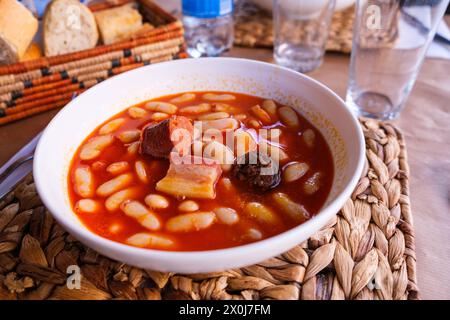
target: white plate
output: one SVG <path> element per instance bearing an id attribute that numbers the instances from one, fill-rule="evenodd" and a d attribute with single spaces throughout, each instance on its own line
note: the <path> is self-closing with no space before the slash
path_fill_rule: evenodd
<path id="1" fill-rule="evenodd" d="M 45 130 L 36 150 L 33 170 L 36 185 L 39 195 L 58 223 L 76 238 L 86 245 L 109 257 L 141 268 L 184 273 L 208 272 L 240 267 L 253 264 L 286 251 L 311 236 L 336 214 L 350 196 L 361 174 L 365 157 L 363 133 L 356 119 L 337 95 L 320 83 L 302 74 L 274 65 L 250 60 L 227 58 L 204 58 L 172 61 L 144 67 L 116 76 L 97 85 L 80 95 L 59 112 Z M 145 100 L 179 92 L 209 90 L 231 91 L 270 98 L 293 107 L 319 129 L 329 144 L 334 159 L 335 173 L 331 193 L 320 213 L 305 223 L 278 235 L 255 243 L 227 249 L 193 252 L 171 252 L 138 248 L 115 242 L 96 235 L 85 227 L 72 210 L 69 202 L 67 176 L 70 163 L 75 151 L 85 138 L 102 122 L 130 106 Z"/>

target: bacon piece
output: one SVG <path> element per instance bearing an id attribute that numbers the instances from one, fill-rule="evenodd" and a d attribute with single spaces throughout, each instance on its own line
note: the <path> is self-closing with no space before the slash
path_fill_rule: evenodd
<path id="1" fill-rule="evenodd" d="M 171 156 L 171 164 L 165 177 L 156 184 L 156 190 L 162 192 L 172 195 L 182 197 L 195 198 L 214 199 L 216 195 L 215 190 L 215 185 L 222 173 L 221 165 L 210 159 L 192 156 L 179 157 Z"/>

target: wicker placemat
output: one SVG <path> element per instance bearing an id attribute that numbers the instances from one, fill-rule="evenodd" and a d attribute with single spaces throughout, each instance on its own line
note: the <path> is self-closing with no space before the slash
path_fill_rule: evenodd
<path id="1" fill-rule="evenodd" d="M 417 299 L 416 264 L 413 227 L 410 206 L 408 180 L 409 172 L 404 141 L 401 133 L 389 123 L 380 123 L 373 120 L 361 120 L 367 144 L 367 159 L 363 174 L 352 196 L 337 216 L 324 228 L 308 240 L 282 255 L 245 268 L 214 273 L 190 275 L 171 274 L 139 269 L 108 259 L 85 247 L 62 229 L 41 204 L 31 177 L 22 182 L 16 189 L 0 201 L 0 299 L 107 299 L 114 298 L 137 299 L 404 299 Z M 71 265 L 79 265 L 83 276 L 80 289 L 70 289 L 66 286 L 67 268 Z"/>
<path id="2" fill-rule="evenodd" d="M 235 44 L 239 46 L 250 47 L 273 47 L 273 28 L 272 15 L 256 6 L 252 3 L 245 1 L 237 11 L 235 29 Z M 330 28 L 330 33 L 325 50 L 346 53 L 350 53 L 352 46 L 352 40 L 355 9 L 353 6 L 342 11 L 335 12 Z"/>

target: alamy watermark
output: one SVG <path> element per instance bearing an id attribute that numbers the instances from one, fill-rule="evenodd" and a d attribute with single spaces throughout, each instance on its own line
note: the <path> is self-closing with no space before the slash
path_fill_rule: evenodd
<path id="1" fill-rule="evenodd" d="M 230 129 L 224 130 L 213 128 L 204 129 L 202 121 L 195 121 L 193 134 L 186 129 L 182 128 L 178 128 L 172 131 L 170 139 L 174 142 L 174 147 L 171 153 L 171 162 L 174 164 L 218 164 L 222 165 L 243 164 L 258 164 L 258 156 L 272 159 L 268 165 L 261 168 L 260 175 L 272 175 L 278 171 L 281 148 L 279 138 L 278 129 L 258 129 L 239 130 Z M 245 157 L 248 152 L 250 155 Z M 238 135 L 242 135 L 240 139 Z"/>
<path id="2" fill-rule="evenodd" d="M 379 30 L 382 28 L 381 23 L 381 10 L 380 6 L 376 5 L 369 5 L 366 9 L 366 18 L 367 16 L 366 23 L 366 28 L 370 30 Z"/>
<path id="3" fill-rule="evenodd" d="M 66 272 L 68 275 L 66 282 L 66 284 L 67 288 L 71 290 L 76 289 L 81 289 L 81 270 L 79 266 L 77 265 L 69 265 L 67 268 Z"/>

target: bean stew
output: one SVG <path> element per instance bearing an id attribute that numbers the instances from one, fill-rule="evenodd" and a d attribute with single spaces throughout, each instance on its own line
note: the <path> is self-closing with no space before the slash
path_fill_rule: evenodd
<path id="1" fill-rule="evenodd" d="M 292 108 L 260 97 L 228 92 L 188 92 L 161 97 L 132 106 L 103 123 L 89 135 L 77 150 L 69 168 L 68 185 L 70 200 L 74 211 L 84 225 L 94 233 L 111 240 L 143 248 L 174 251 L 199 251 L 234 247 L 274 236 L 305 222 L 319 212 L 330 192 L 334 172 L 332 155 L 324 138 L 316 128 Z"/>

